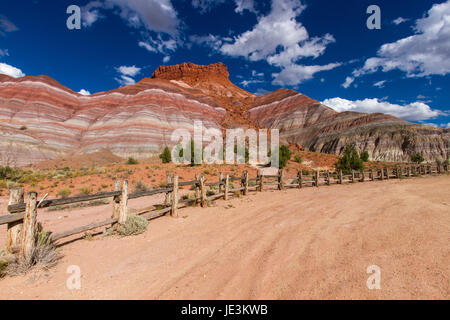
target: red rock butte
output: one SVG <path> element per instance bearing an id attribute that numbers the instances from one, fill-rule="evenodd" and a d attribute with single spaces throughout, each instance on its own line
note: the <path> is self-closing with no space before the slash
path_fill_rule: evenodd
<path id="1" fill-rule="evenodd" d="M 46 76 L 15 78 L 0 74 L 0 163 L 23 165 L 73 154 L 91 153 L 106 149 L 119 156 L 140 158 L 158 154 L 166 146 L 172 146 L 171 133 L 176 129 L 186 129 L 192 131 L 194 120 L 201 120 L 206 127 L 221 129 L 236 127 L 279 129 L 282 142 L 299 144 L 313 151 L 340 154 L 347 143 L 368 151 L 372 159 L 387 161 L 408 161 L 413 153 L 421 152 L 427 160 L 448 159 L 450 139 L 450 130 L 434 128 L 407 122 L 389 115 L 348 112 L 339 113 L 315 100 L 293 90 L 283 89 L 258 97 L 238 87 L 230 81 L 227 67 L 222 62 L 203 67 L 189 62 L 180 65 L 159 67 L 150 78 L 144 78 L 136 84 L 84 97 Z"/>

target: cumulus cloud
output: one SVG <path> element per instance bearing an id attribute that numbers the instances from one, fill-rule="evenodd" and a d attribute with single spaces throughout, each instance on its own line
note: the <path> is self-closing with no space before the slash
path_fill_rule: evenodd
<path id="1" fill-rule="evenodd" d="M 410 121 L 421 121 L 435 118 L 441 115 L 442 111 L 434 110 L 429 106 L 422 102 L 416 102 L 404 105 L 393 104 L 386 101 L 382 101 L 376 98 L 353 101 L 337 97 L 335 98 L 327 99 L 322 102 L 323 104 L 328 106 L 339 112 L 347 111 L 351 111 L 367 113 L 380 113 L 389 114 L 402 119 Z"/>
<path id="2" fill-rule="evenodd" d="M 416 20 L 414 28 L 415 33 L 408 37 L 399 40 L 395 42 L 382 45 L 378 51 L 377 56 L 367 59 L 363 67 L 354 71 L 354 76 L 359 76 L 369 73 L 373 73 L 379 70 L 386 72 L 396 69 L 400 70 L 406 73 L 408 77 L 421 77 L 431 75 L 445 75 L 450 73 L 450 0 L 445 1 L 447 2 L 433 5 L 424 18 Z"/>
<path id="3" fill-rule="evenodd" d="M 398 18 L 392 21 L 395 25 L 398 25 L 405 22 L 409 21 L 409 19 L 406 19 L 402 17 L 398 17 Z"/>
<path id="4" fill-rule="evenodd" d="M 319 72 L 331 70 L 342 65 L 339 63 L 332 63 L 325 65 L 311 65 L 307 66 L 294 64 L 289 66 L 285 68 L 279 73 L 273 73 L 274 79 L 273 84 L 278 85 L 290 85 L 294 86 L 306 80 L 312 79 L 315 74 Z"/>
<path id="5" fill-rule="evenodd" d="M 218 36 L 213 35 L 209 34 L 209 35 L 202 36 L 196 35 L 191 35 L 189 38 L 190 41 L 199 45 L 205 45 L 217 51 L 220 50 L 221 47 L 224 42 L 224 39 L 223 39 Z"/>
<path id="6" fill-rule="evenodd" d="M 82 89 L 78 92 L 78 93 L 85 96 L 91 95 L 91 94 L 88 90 Z"/>
<path id="7" fill-rule="evenodd" d="M 140 73 L 141 69 L 133 65 L 134 66 L 121 66 L 116 68 L 116 70 L 120 75 L 121 76 L 115 78 L 116 81 L 123 86 L 135 84 L 135 81 L 133 77 Z"/>
<path id="8" fill-rule="evenodd" d="M 26 76 L 25 75 L 21 70 L 17 68 L 10 65 L 4 63 L 0 63 L 0 74 L 4 74 L 15 78 L 22 77 Z"/>
<path id="9" fill-rule="evenodd" d="M 351 77 L 346 77 L 346 79 L 345 81 L 342 85 L 342 87 L 346 88 L 345 89 L 349 88 L 352 83 L 353 83 L 355 79 Z"/>
<path id="10" fill-rule="evenodd" d="M 234 57 L 243 57 L 251 61 L 256 61 L 265 60 L 271 65 L 281 68 L 281 72 L 274 74 L 275 78 L 273 83 L 283 85 L 294 85 L 311 78 L 317 72 L 334 68 L 337 64 L 331 64 L 323 66 L 311 65 L 313 66 L 303 66 L 296 63 L 301 59 L 308 57 L 316 58 L 323 54 L 327 46 L 336 40 L 332 35 L 327 34 L 322 37 L 310 37 L 307 30 L 301 23 L 297 21 L 297 16 L 301 14 L 305 8 L 301 1 L 297 0 L 273 0 L 271 11 L 268 15 L 264 16 L 258 18 L 258 23 L 250 30 L 245 32 L 234 38 L 231 43 L 224 43 L 219 50 L 222 54 Z M 293 80 L 295 76 L 300 76 L 297 80 Z"/>
<path id="11" fill-rule="evenodd" d="M 163 59 L 163 63 L 168 63 L 170 61 L 171 57 L 169 56 L 165 56 Z"/>
<path id="12" fill-rule="evenodd" d="M 131 26 L 136 28 L 145 27 L 147 30 L 166 33 L 175 36 L 178 32 L 179 21 L 175 10 L 170 0 L 98 0 L 90 2 L 82 8 L 82 15 L 84 26 L 90 26 L 102 17 L 101 10 L 109 10 L 118 15 Z"/>

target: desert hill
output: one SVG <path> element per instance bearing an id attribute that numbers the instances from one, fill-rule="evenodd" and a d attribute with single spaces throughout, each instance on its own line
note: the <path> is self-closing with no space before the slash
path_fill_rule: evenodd
<path id="1" fill-rule="evenodd" d="M 15 78 L 0 74 L 0 163 L 22 165 L 53 159 L 73 153 L 85 154 L 108 150 L 121 157 L 147 158 L 159 153 L 164 146 L 171 145 L 170 136 L 173 130 L 181 128 L 192 130 L 193 120 L 202 120 L 205 126 L 221 129 L 240 127 L 279 129 L 283 142 L 302 145 L 312 151 L 334 154 L 340 154 L 346 144 L 352 144 L 361 150 L 368 150 L 373 160 L 394 161 L 408 161 L 412 153 L 421 152 L 427 160 L 447 159 L 450 142 L 450 130 L 433 128 L 407 122 L 389 115 L 348 112 L 339 113 L 313 99 L 293 90 L 283 89 L 258 97 L 238 87 L 230 81 L 227 67 L 221 63 L 205 66 L 186 63 L 180 65 L 159 67 L 150 78 L 144 78 L 136 84 L 87 96 L 80 95 L 47 76 Z"/>

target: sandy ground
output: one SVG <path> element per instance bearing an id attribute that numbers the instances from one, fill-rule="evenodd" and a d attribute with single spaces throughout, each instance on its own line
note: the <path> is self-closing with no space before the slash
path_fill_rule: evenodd
<path id="1" fill-rule="evenodd" d="M 450 176 L 371 182 L 362 184 L 253 193 L 248 197 L 227 201 L 217 201 L 214 208 L 187 208 L 180 211 L 182 218 L 176 219 L 166 217 L 152 221 L 147 232 L 140 236 L 125 238 L 100 236 L 93 239 L 76 241 L 60 248 L 63 258 L 56 268 L 47 272 L 35 272 L 23 277 L 5 278 L 0 280 L 0 299 L 7 299 L 433 299 L 450 299 Z M 81 267 L 81 290 L 69 291 L 66 286 L 67 269 L 71 264 Z M 370 275 L 365 271 L 370 264 L 381 267 L 381 290 L 369 290 L 365 283 Z M 63 218 L 48 222 L 57 229 L 70 221 Z"/>

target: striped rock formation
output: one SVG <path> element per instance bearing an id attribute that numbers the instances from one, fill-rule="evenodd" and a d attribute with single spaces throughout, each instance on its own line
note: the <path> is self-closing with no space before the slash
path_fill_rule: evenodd
<path id="1" fill-rule="evenodd" d="M 258 98 L 229 82 L 229 74 L 226 66 L 220 63 L 208 66 L 199 66 L 189 62 L 175 66 L 164 66 L 157 69 L 151 78 L 145 78 L 136 84 L 88 96 L 78 94 L 46 76 L 15 78 L 0 74 L 0 164 L 25 165 L 63 156 L 91 153 L 106 149 L 117 155 L 124 157 L 132 156 L 140 158 L 158 154 L 164 146 L 171 145 L 171 134 L 176 129 L 185 129 L 192 131 L 194 120 L 201 120 L 205 127 L 223 129 L 232 127 L 273 128 L 279 129 L 284 142 L 298 143 L 314 151 L 339 154 L 346 144 L 353 144 L 361 150 L 368 150 L 373 159 L 391 161 L 408 161 L 411 154 L 421 151 L 427 159 L 447 159 L 450 141 L 449 129 L 438 129 L 410 123 L 382 114 L 365 114 L 350 112 L 339 113 L 295 91 L 282 89 Z"/>

